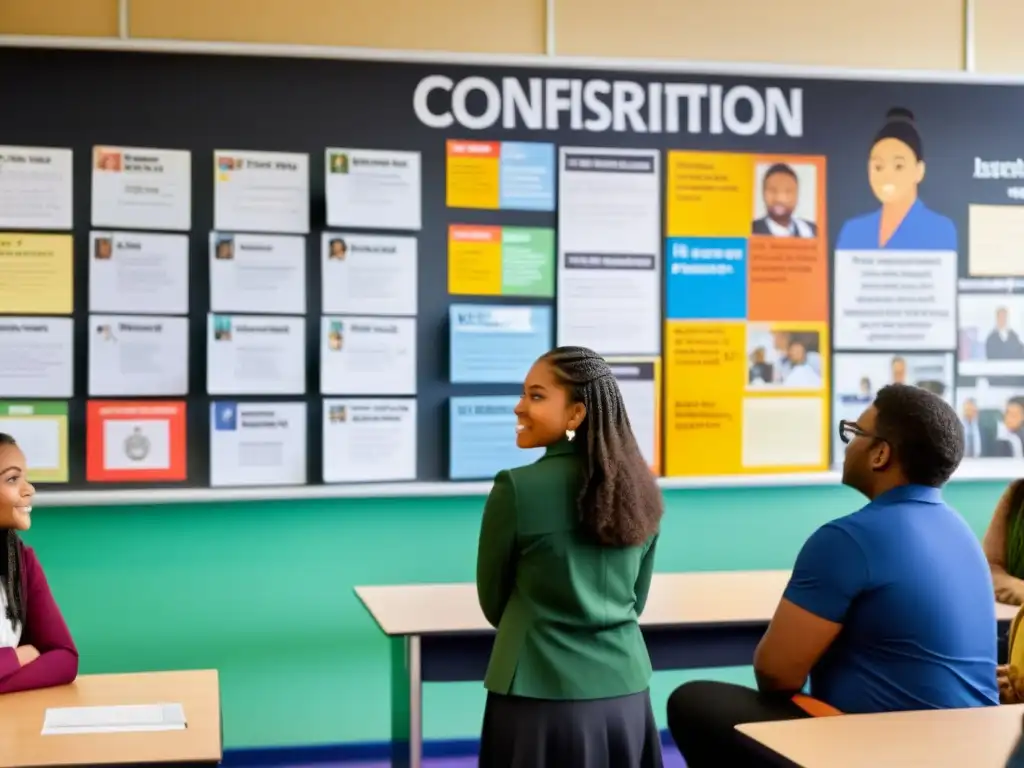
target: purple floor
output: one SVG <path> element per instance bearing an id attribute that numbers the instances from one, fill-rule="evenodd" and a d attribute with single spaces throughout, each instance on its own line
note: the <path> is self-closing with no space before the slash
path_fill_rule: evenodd
<path id="1" fill-rule="evenodd" d="M 478 759 L 474 757 L 465 757 L 463 758 L 437 758 L 424 760 L 423 764 L 424 768 L 476 768 Z M 320 764 L 313 766 L 294 766 L 290 768 L 391 768 L 386 761 L 376 762 L 344 763 L 334 764 Z M 666 747 L 664 751 L 664 768 L 685 768 L 685 763 L 679 753 L 674 748 Z"/>

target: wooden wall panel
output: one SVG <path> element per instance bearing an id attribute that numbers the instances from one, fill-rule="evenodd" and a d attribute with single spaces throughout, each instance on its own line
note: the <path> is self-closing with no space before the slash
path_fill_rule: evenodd
<path id="1" fill-rule="evenodd" d="M 533 54 L 545 52 L 545 0 L 131 0 L 130 27 L 132 37 L 235 42 L 293 44 L 494 53 Z"/>
<path id="2" fill-rule="evenodd" d="M 7 35 L 113 37 L 118 35 L 118 0 L 0 0 L 0 34 Z"/>
<path id="3" fill-rule="evenodd" d="M 769 2 L 749 0 L 557 0 L 557 53 L 567 55 L 662 58 L 708 61 L 759 62 L 867 68 L 954 70 L 962 68 L 963 0 L 773 0 Z"/>
<path id="4" fill-rule="evenodd" d="M 975 68 L 977 72 L 1010 74 L 1015 73 L 1024 73 L 1024 46 L 1021 41 L 1021 31 L 1024 27 L 1024 0 L 975 0 L 974 26 L 975 54 Z"/>

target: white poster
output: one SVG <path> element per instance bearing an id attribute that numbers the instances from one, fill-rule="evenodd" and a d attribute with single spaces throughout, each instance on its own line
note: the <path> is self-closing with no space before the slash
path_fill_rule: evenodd
<path id="1" fill-rule="evenodd" d="M 305 403 L 268 403 L 216 401 L 211 404 L 210 461 L 211 486 L 245 486 L 304 485 L 307 480 L 307 408 Z"/>
<path id="2" fill-rule="evenodd" d="M 91 222 L 94 227 L 121 227 L 131 229 L 186 231 L 191 228 L 191 155 L 189 151 L 164 149 L 98 146 L 93 150 L 92 191 L 92 211 Z"/>
<path id="3" fill-rule="evenodd" d="M 322 311 L 326 314 L 401 315 L 416 315 L 418 304 L 418 247 L 416 237 L 367 235 L 344 232 L 323 232 L 322 237 Z"/>
<path id="4" fill-rule="evenodd" d="M 187 317 L 104 315 L 90 315 L 88 393 L 92 397 L 176 396 L 188 394 L 189 350 L 188 338 L 189 322 Z"/>
<path id="5" fill-rule="evenodd" d="M 0 390 L 0 398 L 69 398 L 73 396 L 73 320 L 68 318 L 28 317 L 0 317 Z"/>
<path id="6" fill-rule="evenodd" d="M 415 399 L 325 399 L 323 405 L 323 479 L 325 483 L 343 483 L 416 480 L 417 426 L 416 422 L 417 406 Z"/>
<path id="7" fill-rule="evenodd" d="M 421 157 L 419 152 L 389 151 L 345 148 L 327 148 L 325 157 L 326 167 L 327 222 L 329 226 L 380 229 L 419 230 L 422 225 L 421 182 Z"/>
<path id="8" fill-rule="evenodd" d="M 235 312 L 301 314 L 306 312 L 306 269 L 305 238 L 301 236 L 279 235 L 251 235 L 214 232 L 210 234 L 210 297 L 211 309 L 216 312 Z"/>
<path id="9" fill-rule="evenodd" d="M 10 146 L 0 146 L 0 229 L 53 230 L 69 230 L 73 228 L 73 215 L 72 208 L 73 190 L 72 149 Z"/>
<path id="10" fill-rule="evenodd" d="M 189 240 L 188 235 L 93 231 L 90 235 L 89 266 L 89 311 L 96 312 L 155 314 L 189 314 Z"/>
<path id="11" fill-rule="evenodd" d="M 303 234 L 308 233 L 310 224 L 309 203 L 309 156 L 303 153 L 259 152 L 232 150 L 215 150 L 214 227 L 218 230 L 249 232 L 273 232 Z"/>
<path id="12" fill-rule="evenodd" d="M 306 322 L 304 317 L 209 314 L 208 319 L 207 358 L 207 392 L 214 395 L 303 395 L 306 390 L 305 334 Z"/>
<path id="13" fill-rule="evenodd" d="M 322 320 L 321 343 L 321 392 L 325 394 L 350 395 L 416 395 L 416 318 L 384 318 L 344 316 L 324 316 Z"/>
<path id="14" fill-rule="evenodd" d="M 651 467 L 660 466 L 659 446 L 660 410 L 659 406 L 660 386 L 659 368 L 660 359 L 643 359 L 613 358 L 608 360 L 610 368 L 618 384 L 633 433 L 644 458 Z"/>
<path id="15" fill-rule="evenodd" d="M 558 262 L 557 267 L 557 344 L 589 347 L 602 354 L 661 354 L 662 310 L 661 265 L 662 258 L 660 164 L 657 150 L 561 148 L 559 156 Z"/>
<path id="16" fill-rule="evenodd" d="M 837 250 L 835 254 L 834 327 L 834 350 L 855 349 L 910 351 L 921 350 L 954 350 L 957 345 L 956 310 L 958 260 L 955 251 Z"/>

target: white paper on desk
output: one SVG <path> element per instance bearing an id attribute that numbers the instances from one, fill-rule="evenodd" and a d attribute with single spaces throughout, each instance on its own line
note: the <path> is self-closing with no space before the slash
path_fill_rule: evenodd
<path id="1" fill-rule="evenodd" d="M 46 710 L 42 731 L 43 735 L 142 732 L 181 730 L 186 728 L 185 714 L 181 704 L 162 704 L 52 708 Z"/>

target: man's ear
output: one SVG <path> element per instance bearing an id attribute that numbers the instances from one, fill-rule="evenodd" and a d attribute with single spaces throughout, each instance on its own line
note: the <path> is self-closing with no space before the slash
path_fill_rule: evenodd
<path id="1" fill-rule="evenodd" d="M 892 460 L 892 449 L 889 443 L 883 440 L 878 440 L 877 445 L 872 448 L 870 454 L 871 464 L 871 468 L 876 471 L 884 470 Z"/>

